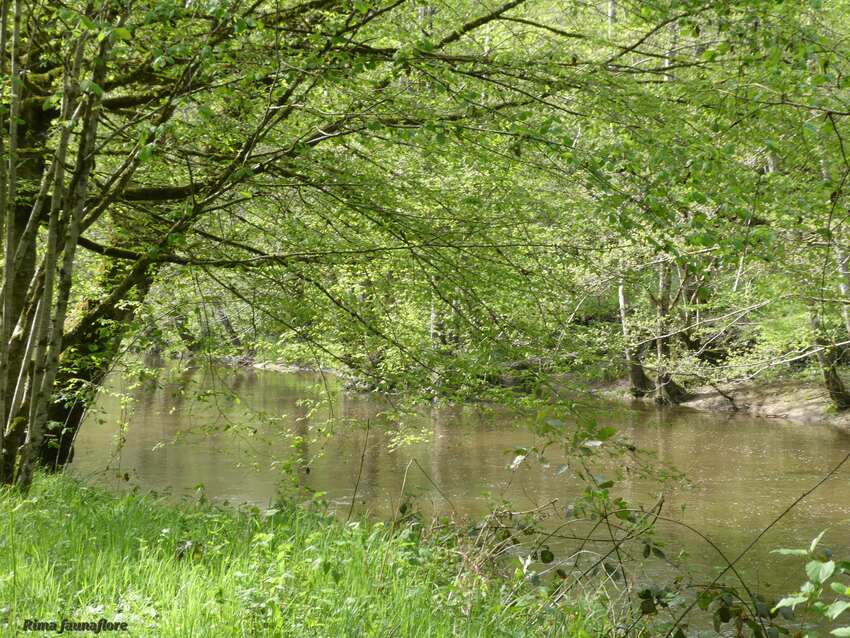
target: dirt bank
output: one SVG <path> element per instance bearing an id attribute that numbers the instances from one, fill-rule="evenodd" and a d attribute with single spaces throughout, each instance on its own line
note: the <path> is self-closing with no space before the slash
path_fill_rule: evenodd
<path id="1" fill-rule="evenodd" d="M 791 380 L 752 384 L 726 385 L 717 387 L 706 386 L 692 390 L 693 397 L 680 406 L 704 412 L 735 412 L 769 418 L 780 418 L 801 423 L 822 423 L 850 428 L 850 411 L 837 413 L 822 385 L 813 382 L 800 380 Z M 653 397 L 636 399 L 630 394 L 628 380 L 622 380 L 615 383 L 597 386 L 588 389 L 592 394 L 609 399 L 626 402 L 639 401 L 652 404 Z M 353 378 L 338 370 L 309 368 L 272 362 L 255 362 L 252 367 L 280 372 L 302 372 L 325 373 L 335 376 L 351 383 Z"/>
<path id="2" fill-rule="evenodd" d="M 816 384 L 802 381 L 784 381 L 758 384 L 749 384 L 733 386 L 721 386 L 720 390 L 710 387 L 696 388 L 693 398 L 682 404 L 682 406 L 701 411 L 737 412 L 764 417 L 781 418 L 803 423 L 826 423 L 850 427 L 850 412 L 836 413 L 824 388 Z M 627 401 L 635 400 L 628 390 L 628 382 L 624 380 L 615 384 L 596 389 L 594 393 L 610 398 Z M 651 398 L 641 399 L 641 401 L 652 402 Z"/>

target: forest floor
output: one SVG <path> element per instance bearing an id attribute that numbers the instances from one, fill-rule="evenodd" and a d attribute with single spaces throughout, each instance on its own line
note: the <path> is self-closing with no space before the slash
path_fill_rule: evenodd
<path id="1" fill-rule="evenodd" d="M 113 495 L 63 476 L 39 476 L 28 498 L 11 489 L 0 493 L 0 635 L 19 635 L 26 622 L 93 622 L 128 623 L 120 635 L 177 638 L 281 636 L 566 636 L 584 638 L 605 635 L 612 606 L 602 593 L 551 605 L 550 586 L 532 586 L 521 572 L 510 567 L 505 574 L 487 568 L 470 537 L 448 523 L 428 530 L 412 523 L 341 522 L 315 502 L 281 504 L 274 510 L 235 508 L 194 501 L 178 505 L 140 494 Z M 34 631 L 31 635 L 55 635 L 55 631 Z"/>
<path id="2" fill-rule="evenodd" d="M 850 413 L 837 413 L 823 385 L 811 381 L 795 379 L 760 383 L 729 385 L 698 387 L 692 391 L 693 397 L 680 406 L 687 408 L 709 412 L 737 412 L 762 417 L 780 418 L 801 423 L 825 423 L 838 426 L 850 427 Z M 652 397 L 636 399 L 630 394 L 628 380 L 621 380 L 615 383 L 597 386 L 592 391 L 600 396 L 621 401 L 653 402 Z"/>

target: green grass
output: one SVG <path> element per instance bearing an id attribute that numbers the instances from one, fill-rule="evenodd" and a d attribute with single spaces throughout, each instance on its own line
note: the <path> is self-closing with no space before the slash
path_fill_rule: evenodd
<path id="1" fill-rule="evenodd" d="M 549 604 L 544 589 L 527 586 L 520 576 L 504 577 L 471 569 L 470 544 L 457 531 L 431 532 L 425 539 L 414 528 L 394 529 L 387 524 L 361 522 L 346 524 L 303 505 L 284 505 L 274 512 L 219 507 L 202 503 L 174 505 L 152 497 L 132 494 L 119 496 L 82 485 L 67 477 L 39 477 L 27 499 L 12 490 L 0 494 L 0 633 L 17 636 L 25 619 L 124 620 L 130 631 L 116 635 L 168 638 L 250 636 L 417 636 L 592 636 L 605 634 L 607 613 L 603 601 L 569 601 L 556 607 Z"/>

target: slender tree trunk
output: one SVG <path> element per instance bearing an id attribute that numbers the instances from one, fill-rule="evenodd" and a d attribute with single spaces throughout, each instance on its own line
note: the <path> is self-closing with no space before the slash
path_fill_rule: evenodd
<path id="1" fill-rule="evenodd" d="M 233 326 L 224 308 L 220 305 L 216 305 L 215 310 L 215 315 L 225 334 L 231 346 L 240 351 L 243 347 L 242 341 L 239 335 Z"/>
<path id="2" fill-rule="evenodd" d="M 4 153 L 0 187 L 3 210 L 4 241 L 3 272 L 0 331 L 0 433 L 0 483 L 9 483 L 13 478 L 8 468 L 14 468 L 17 451 L 23 440 L 17 433 L 26 426 L 26 418 L 18 418 L 19 412 L 11 408 L 21 373 L 25 380 L 30 372 L 28 344 L 35 345 L 29 338 L 29 331 L 43 279 L 37 275 L 35 266 L 38 222 L 41 216 L 41 207 L 48 192 L 53 171 L 45 171 L 44 146 L 49 133 L 51 116 L 41 106 L 41 101 L 34 98 L 26 84 L 21 81 L 22 70 L 20 66 L 22 3 L 16 0 L 14 4 L 11 52 L 11 73 L 13 78 L 8 121 L 8 150 Z M 28 66 L 38 66 L 38 47 L 29 52 Z M 0 21 L 7 20 L 10 2 L 6 1 L 2 6 Z M 15 405 L 21 410 L 26 410 L 23 399 Z M 28 390 L 29 386 L 23 384 L 20 390 Z M 5 22 L 0 30 L 6 33 Z M 2 57 L 5 65 L 6 55 L 5 50 Z"/>
<path id="3" fill-rule="evenodd" d="M 0 116 L 0 243 L 4 248 L 3 272 L 5 277 L 10 273 L 11 261 L 10 254 L 13 244 L 7 243 L 6 228 L 14 223 L 9 210 L 7 196 L 9 165 L 6 155 L 6 141 L 4 131 L 6 124 L 5 119 Z M 8 377 L 7 373 L 8 357 L 8 349 L 6 345 L 11 334 L 10 319 L 7 310 L 6 295 L 1 295 L 0 300 L 0 467 L 2 467 L 5 446 L 4 441 L 7 409 L 6 400 Z M 7 47 L 9 0 L 3 0 L 0 4 L 0 76 L 6 77 L 6 59 L 5 52 Z M 0 95 L 0 102 L 6 102 L 6 97 L 3 91 Z M 0 482 L 2 482 L 2 474 L 0 474 Z"/>
<path id="4" fill-rule="evenodd" d="M 841 312 L 846 334 L 850 337 L 850 311 L 846 302 L 850 301 L 850 270 L 848 270 L 848 256 L 845 252 L 841 236 L 837 234 L 833 239 L 834 256 L 836 260 L 839 277 L 838 286 L 841 299 Z M 831 188 L 835 188 L 832 172 L 822 143 L 818 143 L 817 148 L 820 158 L 821 175 L 825 184 Z M 831 371 L 840 357 L 836 351 L 834 357 L 836 361 L 831 361 L 833 354 L 826 356 L 828 367 Z M 817 339 L 820 333 L 820 326 L 817 317 L 813 315 L 813 323 Z M 821 366 L 827 374 L 822 361 Z M 827 386 L 831 386 L 833 382 L 828 382 Z M 832 389 L 829 393 L 832 397 Z"/>
<path id="5" fill-rule="evenodd" d="M 657 360 L 656 383 L 656 394 L 655 401 L 660 405 L 673 405 L 681 403 L 688 398 L 688 393 L 674 381 L 668 370 L 670 355 L 670 341 L 668 320 L 672 282 L 672 270 L 669 262 L 665 261 L 659 265 L 659 272 L 658 295 L 656 307 L 656 350 Z"/>
<path id="6" fill-rule="evenodd" d="M 837 264 L 839 276 L 839 281 L 838 286 L 842 299 L 841 308 L 842 316 L 847 336 L 850 337 L 850 269 L 848 262 L 850 258 L 841 243 L 835 243 L 835 256 Z"/>
<path id="7" fill-rule="evenodd" d="M 187 352 L 192 356 L 199 348 L 199 338 L 192 333 L 188 326 L 188 321 L 186 317 L 183 313 L 178 313 L 171 322 L 177 334 L 184 346 Z"/>
<path id="8" fill-rule="evenodd" d="M 813 312 L 811 316 L 811 321 L 816 349 L 816 356 L 823 375 L 825 387 L 834 406 L 839 410 L 845 410 L 850 408 L 850 396 L 838 372 L 837 368 L 840 357 L 838 351 L 823 333 L 817 314 Z"/>
<path id="9" fill-rule="evenodd" d="M 35 344 L 27 430 L 19 461 L 18 483 L 25 490 L 29 488 L 48 422 L 48 412 L 59 364 L 74 266 L 74 261 L 95 149 L 100 109 L 99 93 L 91 93 L 76 106 L 80 95 L 80 80 L 83 55 L 86 38 L 81 36 L 74 50 L 70 73 L 65 75 L 61 119 L 62 125 L 59 143 L 55 154 L 53 188 L 47 247 L 43 263 L 44 283 L 35 318 L 33 329 Z M 83 124 L 80 132 L 73 172 L 66 193 L 64 172 L 70 132 L 80 110 Z M 91 81 L 98 85 L 103 83 L 106 73 L 106 64 L 112 39 L 106 38 L 101 41 L 93 69 Z M 54 280 L 56 301 L 54 306 Z"/>
<path id="10" fill-rule="evenodd" d="M 55 157 L 53 187 L 47 233 L 47 244 L 41 268 L 44 273 L 43 290 L 34 319 L 31 336 L 34 341 L 32 373 L 30 377 L 30 395 L 26 434 L 20 457 L 18 482 L 25 490 L 31 484 L 33 470 L 33 451 L 40 443 L 43 427 L 42 422 L 45 411 L 45 404 L 52 389 L 52 380 L 48 356 L 55 324 L 52 315 L 53 311 L 54 285 L 60 251 L 64 242 L 61 220 L 65 195 L 65 166 L 72 119 L 71 114 L 77 99 L 77 77 L 83 44 L 82 38 L 77 48 L 74 76 L 66 75 L 61 114 L 61 134 Z"/>
<path id="11" fill-rule="evenodd" d="M 417 18 L 423 34 L 428 37 L 433 33 L 433 17 L 435 13 L 435 7 L 429 3 L 426 3 L 418 7 L 417 14 Z"/>
<path id="12" fill-rule="evenodd" d="M 628 318 L 629 310 L 624 279 L 620 278 L 618 289 L 618 297 L 622 332 L 624 340 L 624 355 L 628 367 L 630 387 L 630 393 L 636 397 L 643 397 L 653 392 L 655 387 L 652 381 L 646 374 L 641 363 L 639 355 L 630 345 L 630 337 L 628 325 Z"/>

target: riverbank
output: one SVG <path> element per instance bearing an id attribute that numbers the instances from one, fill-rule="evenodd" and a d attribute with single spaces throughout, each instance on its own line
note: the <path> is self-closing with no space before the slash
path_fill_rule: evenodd
<path id="1" fill-rule="evenodd" d="M 367 522 L 343 523 L 312 505 L 287 504 L 265 511 L 219 507 L 202 501 L 173 505 L 153 497 L 134 494 L 117 496 L 62 476 L 38 477 L 28 499 L 14 492 L 0 493 L 0 602 L 0 634 L 22 629 L 25 621 L 127 623 L 127 635 L 163 638 L 269 636 L 569 636 L 588 637 L 605 634 L 608 611 L 603 601 L 583 600 L 552 606 L 544 588 L 528 585 L 521 575 L 503 576 L 485 570 L 462 533 L 446 527 L 427 533 L 420 528 Z"/>
<path id="2" fill-rule="evenodd" d="M 770 382 L 759 384 L 744 384 L 716 387 L 707 386 L 694 389 L 691 398 L 679 406 L 704 412 L 734 412 L 769 418 L 779 418 L 803 424 L 822 423 L 850 428 L 850 412 L 837 413 L 823 385 L 806 381 L 794 380 Z M 627 402 L 653 403 L 653 397 L 635 398 L 630 394 L 628 380 L 622 380 L 615 383 L 593 388 L 592 392 L 601 397 Z"/>
<path id="3" fill-rule="evenodd" d="M 803 379 L 756 383 L 698 387 L 692 390 L 690 398 L 679 406 L 703 412 L 733 412 L 767 418 L 779 418 L 803 424 L 822 423 L 850 428 L 850 411 L 840 413 L 836 411 L 823 384 Z M 588 391 L 596 396 L 621 402 L 653 404 L 653 397 L 636 398 L 630 394 L 628 380 L 622 379 L 613 383 L 591 385 Z M 337 369 L 308 369 L 280 363 L 264 362 L 252 365 L 258 369 L 287 373 L 309 371 L 329 374 L 350 382 L 351 378 Z"/>
<path id="4" fill-rule="evenodd" d="M 802 424 L 823 423 L 850 428 L 850 411 L 841 413 L 837 412 L 822 383 L 802 379 L 698 387 L 691 391 L 690 398 L 678 406 L 704 412 L 740 413 L 766 418 L 778 418 Z M 587 390 L 592 394 L 606 399 L 629 403 L 634 402 L 649 404 L 654 402 L 654 397 L 635 398 L 629 391 L 629 383 L 626 378 L 613 383 L 592 385 Z M 301 372 L 305 371 L 332 375 L 349 382 L 354 379 L 335 369 L 310 369 L 281 363 L 263 362 L 253 364 L 254 368 L 285 373 Z"/>

